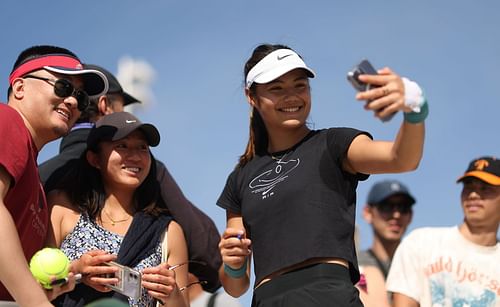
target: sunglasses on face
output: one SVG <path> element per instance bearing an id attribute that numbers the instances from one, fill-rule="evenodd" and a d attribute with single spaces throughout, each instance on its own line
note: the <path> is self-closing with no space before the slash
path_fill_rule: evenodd
<path id="1" fill-rule="evenodd" d="M 79 111 L 84 111 L 88 107 L 89 103 L 89 99 L 88 95 L 85 91 L 75 88 L 73 84 L 69 81 L 65 79 L 59 79 L 55 80 L 48 78 L 31 75 L 27 75 L 22 78 L 30 78 L 45 81 L 52 85 L 54 87 L 54 91 L 55 95 L 61 98 L 66 98 L 72 96 L 77 100 L 77 107 Z"/>
<path id="2" fill-rule="evenodd" d="M 398 202 L 382 202 L 378 204 L 377 203 L 376 207 L 378 211 L 382 214 L 391 214 L 396 211 L 397 211 L 401 214 L 408 214 L 412 212 L 412 206 L 406 203 Z"/>

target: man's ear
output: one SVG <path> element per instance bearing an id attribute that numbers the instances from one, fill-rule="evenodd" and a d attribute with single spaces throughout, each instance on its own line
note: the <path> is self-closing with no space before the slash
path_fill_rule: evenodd
<path id="1" fill-rule="evenodd" d="M 18 78 L 14 80 L 11 87 L 12 91 L 12 95 L 18 100 L 20 100 L 24 98 L 24 79 L 20 78 Z"/>
<path id="2" fill-rule="evenodd" d="M 114 112 L 108 103 L 109 101 L 106 95 L 103 95 L 99 97 L 97 105 L 98 106 L 99 114 L 102 116 L 110 114 Z"/>
<path id="3" fill-rule="evenodd" d="M 87 150 L 86 155 L 87 160 L 89 164 L 95 168 L 100 169 L 98 157 L 98 155 L 90 150 Z"/>
<path id="4" fill-rule="evenodd" d="M 372 222 L 373 215 L 372 210 L 373 208 L 367 204 L 363 207 L 363 209 L 362 214 L 365 221 L 369 224 L 373 223 Z"/>

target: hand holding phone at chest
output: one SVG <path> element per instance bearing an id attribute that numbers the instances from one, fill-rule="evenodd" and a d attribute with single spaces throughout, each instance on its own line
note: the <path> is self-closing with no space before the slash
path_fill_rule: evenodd
<path id="1" fill-rule="evenodd" d="M 118 271 L 112 276 L 106 276 L 112 278 L 118 278 L 118 284 L 109 284 L 108 287 L 117 292 L 127 296 L 136 300 L 140 298 L 142 288 L 141 283 L 142 277 L 140 272 L 129 267 L 111 261 L 104 264 L 111 266 L 118 267 Z"/>

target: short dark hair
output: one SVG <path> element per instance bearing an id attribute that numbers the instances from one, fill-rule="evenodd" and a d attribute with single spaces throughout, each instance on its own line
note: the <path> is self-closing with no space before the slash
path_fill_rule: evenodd
<path id="1" fill-rule="evenodd" d="M 37 45 L 28 48 L 22 51 L 18 56 L 11 70 L 11 74 L 21 65 L 26 62 L 32 59 L 43 55 L 50 54 L 62 54 L 69 55 L 78 59 L 78 57 L 74 53 L 69 50 L 65 48 L 49 45 Z M 7 93 L 7 97 L 9 97 L 12 91 L 11 85 L 10 84 Z"/>

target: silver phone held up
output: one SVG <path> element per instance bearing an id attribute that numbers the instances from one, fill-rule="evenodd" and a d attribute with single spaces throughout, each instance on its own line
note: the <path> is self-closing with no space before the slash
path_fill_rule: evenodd
<path id="1" fill-rule="evenodd" d="M 118 270 L 112 277 L 118 278 L 119 283 L 115 285 L 109 285 L 107 286 L 117 292 L 136 300 L 140 298 L 142 289 L 141 282 L 142 276 L 140 272 L 129 267 L 111 261 L 104 264 L 111 266 L 118 267 Z"/>
<path id="2" fill-rule="evenodd" d="M 367 59 L 363 59 L 360 63 L 355 66 L 352 70 L 347 73 L 347 79 L 353 86 L 357 91 L 366 91 L 380 86 L 363 82 L 359 80 L 359 75 L 364 74 L 374 75 L 378 74 L 374 67 L 372 65 Z M 388 115 L 380 119 L 384 122 L 388 121 L 397 113 L 395 112 Z"/>

